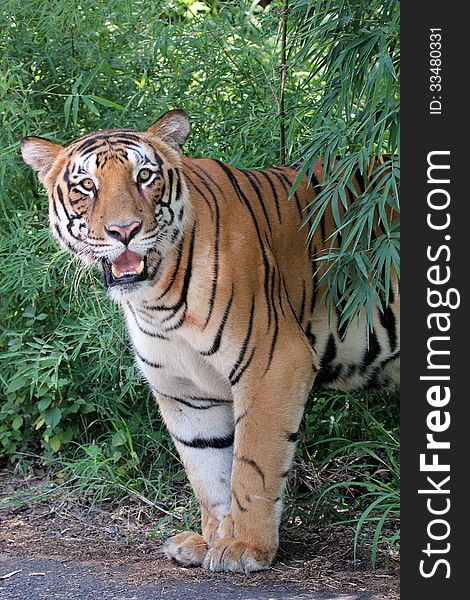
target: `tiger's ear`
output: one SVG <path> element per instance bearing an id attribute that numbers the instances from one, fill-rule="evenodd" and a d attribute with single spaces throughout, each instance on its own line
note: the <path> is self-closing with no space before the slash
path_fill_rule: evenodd
<path id="1" fill-rule="evenodd" d="M 34 170 L 38 173 L 39 178 L 43 183 L 46 176 L 58 155 L 63 149 L 61 146 L 43 138 L 28 136 L 21 141 L 20 147 L 23 160 Z"/>
<path id="2" fill-rule="evenodd" d="M 190 123 L 187 113 L 183 110 L 178 109 L 176 110 L 172 110 L 166 113 L 148 129 L 148 133 L 160 139 L 181 153 L 182 147 L 188 136 L 190 131 Z"/>

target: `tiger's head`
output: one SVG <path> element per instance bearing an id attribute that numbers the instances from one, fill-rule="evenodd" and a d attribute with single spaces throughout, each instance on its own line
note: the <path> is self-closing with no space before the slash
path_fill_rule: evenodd
<path id="1" fill-rule="evenodd" d="M 130 293 L 139 293 L 152 283 L 157 274 L 161 261 L 182 237 L 189 215 L 190 209 L 187 189 L 182 172 L 181 149 L 189 133 L 190 127 L 186 113 L 181 110 L 174 110 L 165 114 L 145 132 L 124 129 L 106 130 L 83 136 L 64 147 L 39 137 L 26 137 L 20 142 L 23 160 L 36 171 L 48 194 L 50 225 L 53 233 L 61 246 L 86 263 L 97 265 L 102 269 L 106 286 L 111 296 L 118 300 Z"/>

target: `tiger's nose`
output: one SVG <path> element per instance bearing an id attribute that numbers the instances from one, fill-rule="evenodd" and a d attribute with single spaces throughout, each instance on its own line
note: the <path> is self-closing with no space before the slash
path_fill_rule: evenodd
<path id="1" fill-rule="evenodd" d="M 132 221 L 131 223 L 113 224 L 105 226 L 105 230 L 108 235 L 113 238 L 127 245 L 136 234 L 141 230 L 142 226 L 142 221 Z"/>

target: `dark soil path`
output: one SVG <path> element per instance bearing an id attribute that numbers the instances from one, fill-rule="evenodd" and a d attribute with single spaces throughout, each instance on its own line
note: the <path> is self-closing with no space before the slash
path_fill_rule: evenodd
<path id="1" fill-rule="evenodd" d="M 153 527 L 159 516 L 140 503 L 118 507 L 96 507 L 92 509 L 79 498 L 69 495 L 30 505 L 13 506 L 8 502 L 2 506 L 0 493 L 0 600 L 154 600 L 162 598 L 166 600 L 270 600 L 284 599 L 343 600 L 399 600 L 398 557 L 388 557 L 388 567 L 373 571 L 367 561 L 370 552 L 364 539 L 364 558 L 353 563 L 353 528 L 335 527 L 316 529 L 289 526 L 281 531 L 281 546 L 277 560 L 270 570 L 250 575 L 212 573 L 201 569 L 183 569 L 170 562 L 160 554 L 161 541 L 152 538 Z M 0 483 L 5 484 L 5 479 L 0 472 Z"/>
<path id="2" fill-rule="evenodd" d="M 276 599 L 295 600 L 307 599 L 322 600 L 369 600 L 374 596 L 368 593 L 352 594 L 339 594 L 328 592 L 312 592 L 287 584 L 266 583 L 254 586 L 234 583 L 221 576 L 217 580 L 195 579 L 187 580 L 179 578 L 160 581 L 151 585 L 126 581 L 126 569 L 122 567 L 111 569 L 93 565 L 81 565 L 44 559 L 0 560 L 0 573 L 5 574 L 16 573 L 5 580 L 0 580 L 0 599 L 7 600 L 152 600 L 160 599 L 175 600 L 272 600 Z"/>

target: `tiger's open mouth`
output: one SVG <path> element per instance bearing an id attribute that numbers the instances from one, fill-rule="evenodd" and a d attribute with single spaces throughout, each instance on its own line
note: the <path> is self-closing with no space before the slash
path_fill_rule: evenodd
<path id="1" fill-rule="evenodd" d="M 112 287 L 137 283 L 148 278 L 147 267 L 147 261 L 145 256 L 130 250 L 126 250 L 113 261 L 103 260 L 103 269 L 106 288 Z"/>

